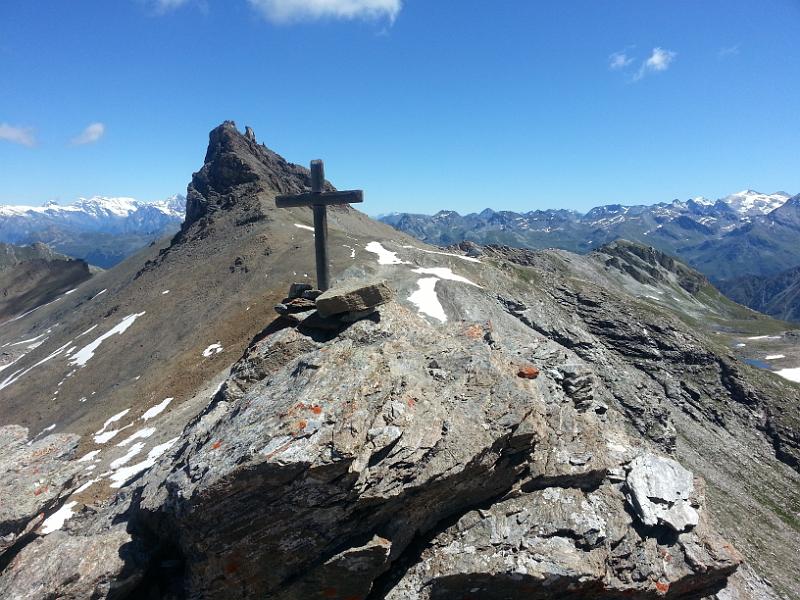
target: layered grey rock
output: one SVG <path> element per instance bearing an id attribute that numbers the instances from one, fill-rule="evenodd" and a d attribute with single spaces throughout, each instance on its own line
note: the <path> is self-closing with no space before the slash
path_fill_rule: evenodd
<path id="1" fill-rule="evenodd" d="M 372 283 L 366 283 L 361 282 L 345 286 L 338 286 L 326 291 L 316 298 L 316 306 L 321 316 L 325 317 L 352 312 L 356 313 L 366 311 L 386 303 L 392 299 L 393 293 L 385 280 Z"/>
<path id="2" fill-rule="evenodd" d="M 72 459 L 78 444 L 79 436 L 68 434 L 51 435 L 37 440 L 28 441 L 28 429 L 12 425 L 0 427 L 0 556 L 26 535 L 33 532 L 49 514 L 55 511 L 61 501 L 75 487 L 73 483 L 80 468 Z"/>

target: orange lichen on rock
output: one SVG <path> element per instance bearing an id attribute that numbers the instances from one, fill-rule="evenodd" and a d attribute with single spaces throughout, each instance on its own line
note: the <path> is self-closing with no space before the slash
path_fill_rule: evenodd
<path id="1" fill-rule="evenodd" d="M 472 325 L 468 326 L 465 332 L 466 336 L 471 339 L 475 340 L 479 339 L 483 337 L 484 333 L 483 327 L 477 324 Z"/>
<path id="2" fill-rule="evenodd" d="M 660 582 L 660 581 L 655 584 L 656 589 L 661 595 L 667 594 L 670 588 L 670 584 L 667 582 Z"/>
<path id="3" fill-rule="evenodd" d="M 532 365 L 526 365 L 519 368 L 517 375 L 521 378 L 530 379 L 536 379 L 541 371 L 538 368 Z"/>

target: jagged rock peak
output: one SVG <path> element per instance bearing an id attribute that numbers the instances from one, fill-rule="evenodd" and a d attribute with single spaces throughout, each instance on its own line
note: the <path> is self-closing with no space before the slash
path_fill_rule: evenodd
<path id="1" fill-rule="evenodd" d="M 259 197 L 272 198 L 277 195 L 298 193 L 310 188 L 310 173 L 307 168 L 291 163 L 262 144 L 258 144 L 253 129 L 247 126 L 245 134 L 240 133 L 233 121 L 225 121 L 209 133 L 209 143 L 203 167 L 193 176 L 187 190 L 186 217 L 182 227 L 184 231 L 197 221 L 210 216 L 221 209 L 231 209 L 237 207 L 250 208 L 259 201 Z M 334 188 L 326 184 L 329 190 Z"/>

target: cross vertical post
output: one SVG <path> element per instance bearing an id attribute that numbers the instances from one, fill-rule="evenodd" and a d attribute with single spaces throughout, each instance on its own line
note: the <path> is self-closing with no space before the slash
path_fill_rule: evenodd
<path id="1" fill-rule="evenodd" d="M 359 190 L 323 192 L 325 181 L 323 160 L 313 160 L 310 165 L 311 181 L 311 192 L 294 195 L 277 196 L 276 201 L 276 207 L 281 208 L 311 207 L 313 212 L 315 241 L 315 251 L 317 282 L 317 288 L 322 291 L 328 290 L 330 284 L 329 265 L 327 247 L 327 240 L 328 234 L 326 209 L 328 205 L 339 205 L 363 202 L 363 191 Z"/>
<path id="2" fill-rule="evenodd" d="M 317 278 L 317 288 L 323 292 L 329 288 L 329 267 L 327 251 L 327 214 L 326 205 L 322 204 L 312 204 L 315 235 L 315 251 Z M 311 167 L 312 194 L 322 194 L 324 183 L 324 163 L 320 160 L 312 160 Z"/>

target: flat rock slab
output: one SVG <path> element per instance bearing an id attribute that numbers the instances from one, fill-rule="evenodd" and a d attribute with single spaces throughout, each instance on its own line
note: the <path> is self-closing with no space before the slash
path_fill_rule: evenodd
<path id="1" fill-rule="evenodd" d="M 316 299 L 317 310 L 322 317 L 326 317 L 351 312 L 361 312 L 389 302 L 395 295 L 385 280 L 372 283 L 338 287 L 326 291 Z"/>

